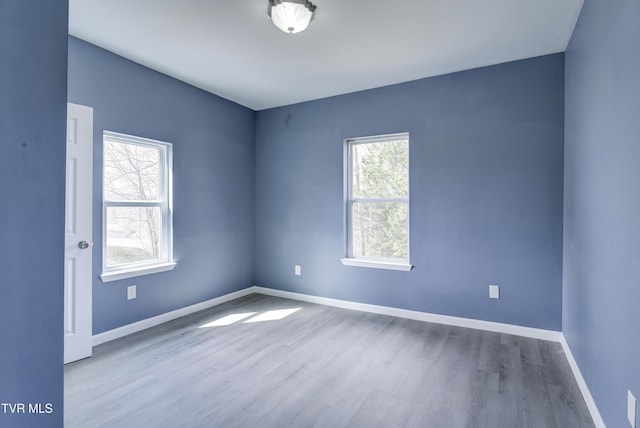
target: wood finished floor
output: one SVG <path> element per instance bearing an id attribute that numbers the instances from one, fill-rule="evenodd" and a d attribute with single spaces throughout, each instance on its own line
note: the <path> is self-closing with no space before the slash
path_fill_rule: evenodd
<path id="1" fill-rule="evenodd" d="M 251 295 L 94 348 L 94 357 L 65 366 L 65 427 L 148 427 L 399 427 L 555 427 L 562 428 L 594 426 L 559 343 L 334 308 L 260 295 Z M 244 323 L 252 317 L 224 326 L 198 327 L 232 314 L 263 313 L 289 308 L 302 308 L 280 320 Z"/>

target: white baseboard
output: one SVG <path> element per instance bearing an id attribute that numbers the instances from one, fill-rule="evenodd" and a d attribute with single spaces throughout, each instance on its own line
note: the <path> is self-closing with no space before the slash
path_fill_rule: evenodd
<path id="1" fill-rule="evenodd" d="M 192 305 L 146 319 L 92 336 L 92 345 L 95 346 L 138 332 L 190 314 L 222 304 L 227 302 L 250 294 L 255 293 L 255 287 L 250 287 L 234 292 L 209 300 Z"/>
<path id="2" fill-rule="evenodd" d="M 376 305 L 360 303 L 279 290 L 256 286 L 254 290 L 256 293 L 302 301 L 347 309 L 392 316 L 409 319 L 435 323 L 469 328 L 516 335 L 550 341 L 561 342 L 562 332 L 487 321 L 443 315 L 429 313 Z"/>
<path id="3" fill-rule="evenodd" d="M 161 324 L 250 294 L 256 293 L 329 306 L 428 322 L 510 334 L 562 343 L 564 339 L 561 332 L 480 320 L 415 311 L 405 309 L 354 302 L 280 290 L 256 286 L 252 286 L 241 290 L 140 321 L 98 334 L 93 336 L 92 345 L 96 346 Z M 568 349 L 565 341 L 562 347 Z"/>
<path id="4" fill-rule="evenodd" d="M 599 428 L 607 428 L 601 416 L 596 404 L 584 379 L 564 335 L 562 335 L 560 342 L 581 392 L 596 427 Z"/>

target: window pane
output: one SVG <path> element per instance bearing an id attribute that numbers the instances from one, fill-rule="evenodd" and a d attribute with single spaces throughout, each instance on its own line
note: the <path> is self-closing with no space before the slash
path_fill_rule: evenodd
<path id="1" fill-rule="evenodd" d="M 107 207 L 107 213 L 106 254 L 107 266 L 111 266 L 155 260 L 161 258 L 161 213 L 159 207 Z"/>
<path id="2" fill-rule="evenodd" d="M 352 205 L 352 251 L 354 257 L 371 257 L 408 259 L 408 229 L 407 202 L 399 202 L 361 203 L 355 202 Z"/>
<path id="3" fill-rule="evenodd" d="M 352 144 L 351 161 L 351 184 L 352 198 L 403 198 L 408 197 L 408 140 L 403 140 L 360 144 Z"/>
<path id="4" fill-rule="evenodd" d="M 105 139 L 104 144 L 104 200 L 111 201 L 143 200 L 141 201 L 158 200 L 160 196 L 160 149 L 136 144 L 129 144 L 110 141 Z"/>

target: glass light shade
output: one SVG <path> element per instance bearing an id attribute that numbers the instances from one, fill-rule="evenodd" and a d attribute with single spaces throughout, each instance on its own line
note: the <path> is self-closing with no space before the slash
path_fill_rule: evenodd
<path id="1" fill-rule="evenodd" d="M 314 14 L 315 6 L 308 1 L 300 2 L 292 2 L 285 0 L 277 1 L 270 1 L 269 13 L 275 25 L 284 32 L 294 34 L 302 31 L 307 28 Z"/>

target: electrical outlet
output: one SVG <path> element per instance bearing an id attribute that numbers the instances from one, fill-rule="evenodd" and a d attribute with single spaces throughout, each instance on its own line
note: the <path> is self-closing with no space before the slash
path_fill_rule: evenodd
<path id="1" fill-rule="evenodd" d="M 132 285 L 127 287 L 127 300 L 131 300 L 136 298 L 136 285 Z"/>
<path id="2" fill-rule="evenodd" d="M 301 266 L 299 265 L 295 265 L 295 267 L 294 271 L 296 276 L 300 276 L 301 274 Z"/>
<path id="3" fill-rule="evenodd" d="M 500 297 L 499 286 L 497 285 L 489 285 L 489 297 L 492 299 L 499 299 Z"/>
<path id="4" fill-rule="evenodd" d="M 627 416 L 628 420 L 632 428 L 636 428 L 636 399 L 631 392 L 631 391 L 628 390 L 628 395 Z"/>

